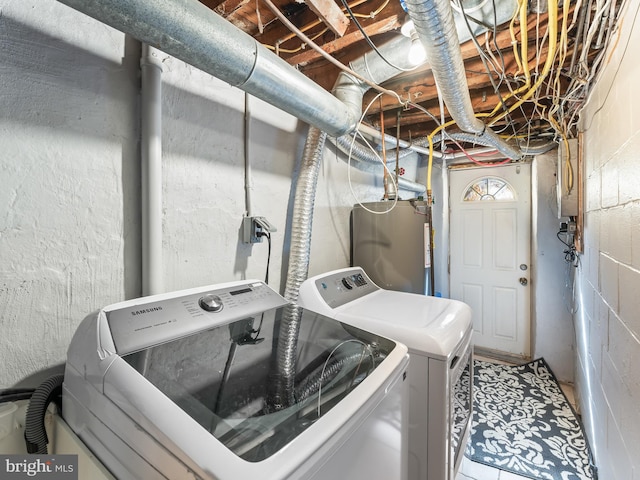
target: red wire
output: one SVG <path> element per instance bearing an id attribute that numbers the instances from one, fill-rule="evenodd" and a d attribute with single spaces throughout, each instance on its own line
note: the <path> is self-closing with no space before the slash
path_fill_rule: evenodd
<path id="1" fill-rule="evenodd" d="M 489 156 L 496 155 L 494 154 L 498 153 L 498 150 L 491 150 L 493 151 L 481 152 L 474 154 L 474 155 L 478 157 Z"/>
<path id="2" fill-rule="evenodd" d="M 451 140 L 459 147 L 459 149 L 463 152 L 466 157 L 474 163 L 481 166 L 486 167 L 498 166 L 503 165 L 511 161 L 508 157 L 506 160 L 500 162 L 494 163 L 490 163 L 482 162 L 476 159 L 465 150 L 460 143 L 459 143 L 454 139 Z M 489 152 L 484 153 L 486 154 L 479 154 L 479 156 L 487 155 Z"/>

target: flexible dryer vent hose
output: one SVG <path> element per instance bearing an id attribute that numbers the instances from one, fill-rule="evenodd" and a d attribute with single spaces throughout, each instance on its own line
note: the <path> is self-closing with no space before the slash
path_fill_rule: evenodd
<path id="1" fill-rule="evenodd" d="M 292 304 L 285 307 L 280 323 L 277 353 L 269 387 L 267 409 L 281 410 L 294 403 L 294 390 L 297 344 L 301 314 L 301 308 L 294 305 L 298 298 L 300 286 L 306 280 L 308 273 L 313 216 L 318 175 L 322 159 L 327 134 L 315 127 L 310 127 L 304 149 L 302 163 L 295 190 L 289 263 L 284 296 Z"/>

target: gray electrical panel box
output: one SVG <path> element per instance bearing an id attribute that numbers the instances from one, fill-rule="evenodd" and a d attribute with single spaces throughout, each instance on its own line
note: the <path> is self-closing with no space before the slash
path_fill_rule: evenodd
<path id="1" fill-rule="evenodd" d="M 557 188 L 558 218 L 578 216 L 578 187 L 577 183 L 578 179 L 577 163 L 578 147 L 578 139 L 568 139 L 569 149 L 568 153 L 564 142 L 560 142 L 558 150 L 557 175 Z"/>
<path id="2" fill-rule="evenodd" d="M 370 213 L 367 209 L 377 212 L 386 212 L 393 205 L 392 201 L 365 203 L 364 207 L 356 204 L 352 211 L 351 239 L 352 253 L 352 266 L 360 266 L 378 286 L 385 289 L 422 294 L 427 292 L 429 269 L 431 265 L 430 244 L 429 240 L 430 230 L 426 201 L 404 201 L 400 200 L 392 210 L 387 213 Z"/>

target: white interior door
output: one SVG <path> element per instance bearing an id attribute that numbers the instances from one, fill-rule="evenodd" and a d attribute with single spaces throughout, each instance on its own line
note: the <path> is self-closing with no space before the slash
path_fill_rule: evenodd
<path id="1" fill-rule="evenodd" d="M 528 357 L 530 353 L 530 242 L 531 214 L 531 173 L 530 164 L 450 170 L 450 298 L 461 300 L 470 305 L 473 311 L 474 343 L 477 347 Z"/>

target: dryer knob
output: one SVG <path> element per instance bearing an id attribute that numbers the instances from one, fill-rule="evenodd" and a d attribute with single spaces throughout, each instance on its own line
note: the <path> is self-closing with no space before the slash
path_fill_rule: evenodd
<path id="1" fill-rule="evenodd" d="M 211 294 L 207 294 L 199 299 L 199 304 L 201 308 L 207 311 L 212 312 L 218 312 L 222 310 L 224 306 L 221 299 L 216 295 Z"/>
<path id="2" fill-rule="evenodd" d="M 353 287 L 350 283 L 348 279 L 346 277 L 342 279 L 342 283 L 346 289 L 351 290 Z"/>

